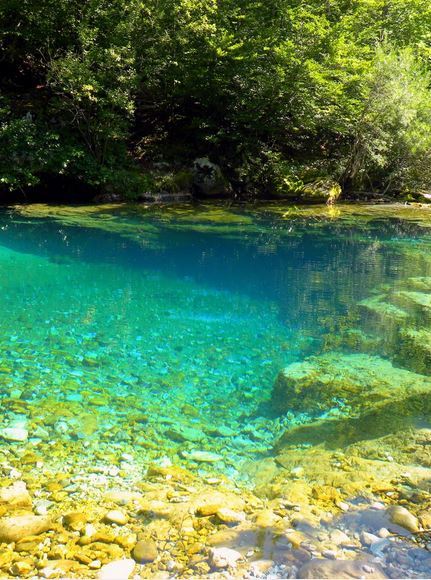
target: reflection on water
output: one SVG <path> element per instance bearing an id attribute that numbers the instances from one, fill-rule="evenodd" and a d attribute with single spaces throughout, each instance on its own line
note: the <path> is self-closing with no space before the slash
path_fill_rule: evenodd
<path id="1" fill-rule="evenodd" d="M 132 533 L 150 533 L 160 552 L 160 538 L 152 527 L 157 509 L 177 509 L 163 521 L 177 521 L 181 507 L 221 494 L 232 514 L 205 509 L 206 527 L 193 521 L 193 543 L 175 540 L 167 556 L 158 555 L 147 574 L 166 569 L 168 557 L 178 562 L 171 573 L 199 575 L 219 569 L 206 544 L 240 549 L 247 562 L 270 559 L 269 574 L 294 576 L 312 555 L 325 558 L 319 575 L 347 573 L 338 561 L 353 560 L 361 553 L 368 557 L 364 577 L 424 576 L 430 569 L 426 549 L 394 540 L 394 534 L 414 533 L 429 526 L 431 468 L 429 415 L 431 408 L 431 239 L 427 216 L 398 218 L 384 208 L 333 214 L 321 210 L 287 213 L 276 208 L 105 208 L 45 208 L 37 206 L 0 214 L 0 279 L 2 307 L 0 322 L 0 394 L 2 407 L 0 456 L 5 488 L 22 479 L 51 514 L 87 511 L 100 519 L 102 495 L 116 487 L 138 495 L 128 513 L 129 541 L 89 540 L 79 561 L 67 530 L 86 538 L 93 520 L 82 518 L 75 529 L 64 522 L 63 543 L 51 530 L 49 542 L 67 547 L 52 549 L 48 560 L 68 560 L 77 577 L 96 575 L 99 565 L 130 555 L 137 540 Z M 386 510 L 386 503 L 408 507 L 410 527 Z M 20 559 L 12 548 L 0 568 L 7 575 Z M 264 544 L 254 536 L 260 528 L 267 530 Z M 37 542 L 27 547 L 34 566 Z M 214 541 L 225 528 L 232 536 Z"/>

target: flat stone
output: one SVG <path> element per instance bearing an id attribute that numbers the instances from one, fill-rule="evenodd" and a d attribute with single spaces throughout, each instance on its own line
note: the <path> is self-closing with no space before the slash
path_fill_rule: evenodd
<path id="1" fill-rule="evenodd" d="M 28 432 L 25 428 L 19 427 L 7 427 L 0 430 L 0 437 L 6 440 L 11 441 L 20 442 L 24 442 L 28 440 Z"/>
<path id="2" fill-rule="evenodd" d="M 218 548 L 214 548 L 210 549 L 210 563 L 212 567 L 220 569 L 229 568 L 234 568 L 238 560 L 242 558 L 242 555 L 237 551 L 229 548 L 223 547 Z"/>
<path id="3" fill-rule="evenodd" d="M 222 460 L 224 458 L 220 455 L 215 453 L 203 451 L 196 450 L 190 452 L 184 451 L 180 454 L 187 459 L 197 462 L 208 463 L 214 463 Z"/>
<path id="4" fill-rule="evenodd" d="M 98 580 L 128 580 L 135 568 L 135 561 L 132 559 L 123 559 L 119 560 L 116 560 L 105 565 L 100 569 L 98 576 Z"/>
<path id="5" fill-rule="evenodd" d="M 104 520 L 109 523 L 113 523 L 117 525 L 124 526 L 122 525 L 128 524 L 127 523 L 129 519 L 127 515 L 123 512 L 119 510 L 112 510 L 108 512 L 107 512 L 105 516 L 104 515 Z"/>
<path id="6" fill-rule="evenodd" d="M 154 561 L 158 555 L 158 551 L 156 543 L 151 539 L 146 540 L 141 540 L 137 542 L 132 552 L 133 559 L 140 564 L 148 563 Z"/>
<path id="7" fill-rule="evenodd" d="M 216 511 L 216 515 L 218 519 L 224 523 L 229 524 L 238 524 L 246 520 L 246 515 L 242 512 L 237 512 L 233 510 L 226 507 L 222 507 Z"/>
<path id="8" fill-rule="evenodd" d="M 38 535 L 52 528 L 52 523 L 50 518 L 45 516 L 36 516 L 31 514 L 18 516 L 1 518 L 0 521 L 0 542 L 4 542 L 8 543 L 15 542 L 25 537 L 29 536 Z"/>
<path id="9" fill-rule="evenodd" d="M 167 430 L 165 434 L 173 440 L 182 442 L 183 441 L 197 442 L 201 441 L 205 438 L 205 434 L 200 430 L 193 427 L 182 426 L 180 427 L 173 427 Z"/>
<path id="10" fill-rule="evenodd" d="M 349 406 L 349 416 L 357 416 L 363 413 L 384 409 L 388 404 L 399 404 L 399 408 L 406 407 L 406 413 L 413 404 L 409 400 L 415 397 L 428 402 L 431 385 L 431 379 L 420 374 L 396 367 L 388 360 L 375 356 L 364 354 L 345 354 L 337 352 L 331 352 L 319 356 L 311 357 L 303 361 L 292 363 L 279 373 L 272 392 L 272 407 L 280 414 L 289 411 L 297 411 L 304 412 L 333 410 L 338 401 Z"/>

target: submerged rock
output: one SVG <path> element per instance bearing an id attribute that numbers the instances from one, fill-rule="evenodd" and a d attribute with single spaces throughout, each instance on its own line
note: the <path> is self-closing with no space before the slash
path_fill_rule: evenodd
<path id="1" fill-rule="evenodd" d="M 45 516 L 37 516 L 30 514 L 11 517 L 0 518 L 0 542 L 7 542 L 5 543 L 15 542 L 27 536 L 33 536 L 38 535 L 52 528 L 52 523 L 50 518 Z"/>
<path id="2" fill-rule="evenodd" d="M 208 463 L 214 463 L 222 460 L 224 458 L 220 455 L 215 453 L 203 451 L 192 451 L 190 452 L 184 451 L 180 454 L 187 459 L 197 462 Z"/>
<path id="3" fill-rule="evenodd" d="M 129 519 L 127 515 L 123 512 L 119 510 L 112 510 L 108 512 L 107 512 L 104 518 L 104 520 L 108 523 L 112 523 L 121 526 L 126 525 Z"/>
<path id="4" fill-rule="evenodd" d="M 150 538 L 146 540 L 142 540 L 138 541 L 133 549 L 132 554 L 133 558 L 137 563 L 142 564 L 148 563 L 154 561 L 158 555 L 158 551 L 156 543 Z"/>
<path id="5" fill-rule="evenodd" d="M 210 551 L 210 564 L 215 568 L 221 569 L 228 568 L 234 568 L 238 560 L 242 558 L 242 554 L 237 551 L 226 547 L 222 547 L 220 548 L 212 548 Z"/>
<path id="6" fill-rule="evenodd" d="M 412 514 L 403 506 L 391 506 L 388 511 L 391 522 L 411 532 L 415 532 L 419 531 L 419 523 L 417 518 Z"/>
<path id="7" fill-rule="evenodd" d="M 21 481 L 18 481 L 8 487 L 0 489 L 0 505 L 5 504 L 10 507 L 31 507 L 32 501 L 29 493 L 26 486 L 25 482 Z"/>
<path id="8" fill-rule="evenodd" d="M 103 566 L 100 571 L 98 575 L 98 580 L 126 580 L 130 577 L 134 570 L 135 566 L 135 561 L 132 559 L 121 559 L 109 563 Z"/>
<path id="9" fill-rule="evenodd" d="M 312 357 L 302 362 L 293 363 L 280 372 L 273 389 L 271 403 L 274 410 L 279 414 L 290 411 L 311 412 L 329 411 L 338 408 L 344 415 L 353 416 L 381 407 L 390 402 L 397 402 L 404 406 L 403 411 L 408 411 L 409 400 L 416 395 L 427 407 L 431 406 L 431 380 L 427 377 L 402 369 L 394 367 L 388 360 L 375 356 L 360 354 L 347 355 L 339 352 L 333 352 L 320 356 Z"/>
<path id="10" fill-rule="evenodd" d="M 9 441 L 22 442 L 27 441 L 28 437 L 28 432 L 25 428 L 19 427 L 6 427 L 0 430 L 0 437 Z"/>

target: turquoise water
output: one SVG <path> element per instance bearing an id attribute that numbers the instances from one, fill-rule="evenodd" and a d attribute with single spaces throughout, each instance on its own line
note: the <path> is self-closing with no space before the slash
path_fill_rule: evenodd
<path id="1" fill-rule="evenodd" d="M 247 479 L 240 467 L 247 462 L 272 456 L 274 444 L 287 428 L 312 420 L 312 411 L 278 413 L 271 401 L 272 388 L 279 371 L 293 362 L 324 352 L 341 333 L 341 327 L 358 325 L 358 303 L 376 292 L 377 287 L 425 274 L 424 258 L 431 242 L 429 231 L 419 222 L 377 216 L 373 219 L 317 219 L 309 216 L 286 219 L 278 213 L 235 208 L 225 217 L 207 218 L 203 209 L 174 212 L 123 210 L 87 219 L 85 212 L 74 221 L 61 215 L 46 216 L 7 209 L 0 214 L 0 282 L 2 302 L 0 356 L 1 398 L 6 404 L 2 427 L 24 427 L 33 446 L 52 444 L 59 458 L 66 454 L 67 445 L 73 445 L 74 452 L 101 458 L 108 451 L 114 453 L 138 453 L 144 464 L 153 461 L 214 470 L 233 477 Z M 343 350 L 352 353 L 364 350 L 362 346 L 343 344 Z"/>

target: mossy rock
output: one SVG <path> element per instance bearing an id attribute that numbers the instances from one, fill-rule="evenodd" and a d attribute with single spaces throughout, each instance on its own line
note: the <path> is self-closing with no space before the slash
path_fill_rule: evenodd
<path id="1" fill-rule="evenodd" d="M 417 393 L 431 397 L 431 379 L 413 372 L 394 367 L 388 360 L 379 357 L 362 354 L 347 355 L 339 352 L 332 352 L 321 356 L 312 357 L 302 362 L 293 363 L 280 372 L 273 388 L 271 402 L 273 410 L 278 414 L 294 411 L 314 414 L 331 411 L 340 415 L 355 417 L 383 406 L 395 400 L 402 401 Z"/>

